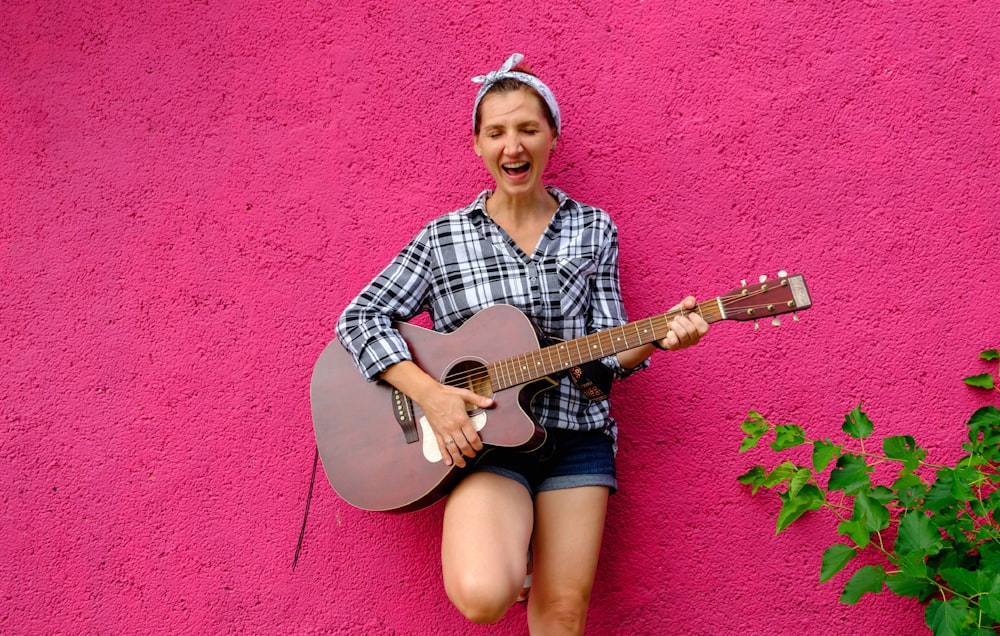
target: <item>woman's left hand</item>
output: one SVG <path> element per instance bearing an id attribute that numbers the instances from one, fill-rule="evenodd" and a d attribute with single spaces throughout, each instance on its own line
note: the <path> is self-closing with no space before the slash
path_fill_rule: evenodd
<path id="1" fill-rule="evenodd" d="M 658 341 L 663 347 L 671 350 L 677 350 L 696 345 L 708 330 L 709 326 L 699 313 L 682 313 L 672 320 L 670 324 L 670 331 L 666 337 Z M 689 296 L 670 311 L 681 309 L 691 310 L 696 307 L 696 301 L 693 296 Z"/>

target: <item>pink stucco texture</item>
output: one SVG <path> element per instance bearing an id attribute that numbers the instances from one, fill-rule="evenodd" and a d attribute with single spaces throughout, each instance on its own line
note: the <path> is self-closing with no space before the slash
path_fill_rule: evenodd
<path id="1" fill-rule="evenodd" d="M 922 607 L 883 593 L 849 608 L 837 602 L 845 575 L 819 585 L 820 552 L 839 537 L 819 515 L 775 537 L 776 496 L 751 496 L 735 477 L 765 455 L 739 455 L 740 424 L 750 408 L 831 436 L 860 401 L 883 434 L 912 434 L 937 458 L 956 456 L 969 414 L 990 399 L 960 382 L 963 376 L 988 371 L 976 354 L 999 344 L 1000 4 L 980 1 L 760 2 L 554 1 L 468 2 L 14 2 L 0 11 L 0 424 L 0 632 L 12 634 L 526 634 L 525 611 L 519 604 L 497 626 L 469 626 L 448 603 L 439 578 L 440 505 L 405 516 L 362 512 L 342 502 L 319 473 L 298 566 L 292 570 L 314 451 L 308 391 L 311 369 L 344 306 L 424 222 L 470 201 L 491 179 L 471 150 L 471 79 L 518 50 L 561 98 L 565 126 L 547 181 L 609 211 L 620 227 L 622 282 L 631 317 L 664 311 L 687 292 L 706 298 L 780 269 L 805 273 L 816 306 L 779 328 L 720 322 L 697 349 L 658 355 L 652 367 L 616 388 L 621 492 L 612 499 L 588 627 L 589 634 L 753 635 L 922 634 Z"/>

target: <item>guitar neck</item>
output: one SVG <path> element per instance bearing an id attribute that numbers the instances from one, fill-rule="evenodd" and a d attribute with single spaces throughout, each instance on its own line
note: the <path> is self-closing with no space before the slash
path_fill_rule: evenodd
<path id="1" fill-rule="evenodd" d="M 679 316 L 697 312 L 710 324 L 725 318 L 719 298 L 699 303 L 693 310 L 674 310 L 582 337 L 557 343 L 528 353 L 497 361 L 489 365 L 489 372 L 495 389 L 500 390 L 525 383 L 569 369 L 573 367 L 640 346 L 667 337 L 670 321 Z"/>
<path id="2" fill-rule="evenodd" d="M 698 304 L 692 310 L 678 309 L 582 337 L 557 343 L 534 351 L 497 361 L 488 365 L 488 372 L 493 388 L 499 390 L 526 383 L 563 371 L 579 365 L 662 339 L 669 333 L 671 321 L 681 315 L 698 313 L 708 324 L 723 320 L 747 321 L 806 309 L 811 306 L 811 300 L 802 275 L 786 276 L 782 274 L 778 279 L 731 290 L 726 294 Z"/>

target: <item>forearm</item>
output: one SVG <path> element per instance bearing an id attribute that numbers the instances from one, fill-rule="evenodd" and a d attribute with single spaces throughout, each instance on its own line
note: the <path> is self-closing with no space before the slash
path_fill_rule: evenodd
<path id="1" fill-rule="evenodd" d="M 625 369 L 633 369 L 637 367 L 647 360 L 657 349 L 651 344 L 648 344 L 621 352 L 617 354 L 618 363 Z"/>

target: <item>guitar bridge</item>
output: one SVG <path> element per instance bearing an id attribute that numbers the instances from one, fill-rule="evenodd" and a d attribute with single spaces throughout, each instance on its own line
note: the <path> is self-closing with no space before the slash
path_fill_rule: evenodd
<path id="1" fill-rule="evenodd" d="M 394 388 L 392 391 L 393 410 L 396 420 L 403 432 L 405 441 L 408 444 L 419 442 L 418 429 L 414 416 L 411 400 L 399 390 Z"/>

